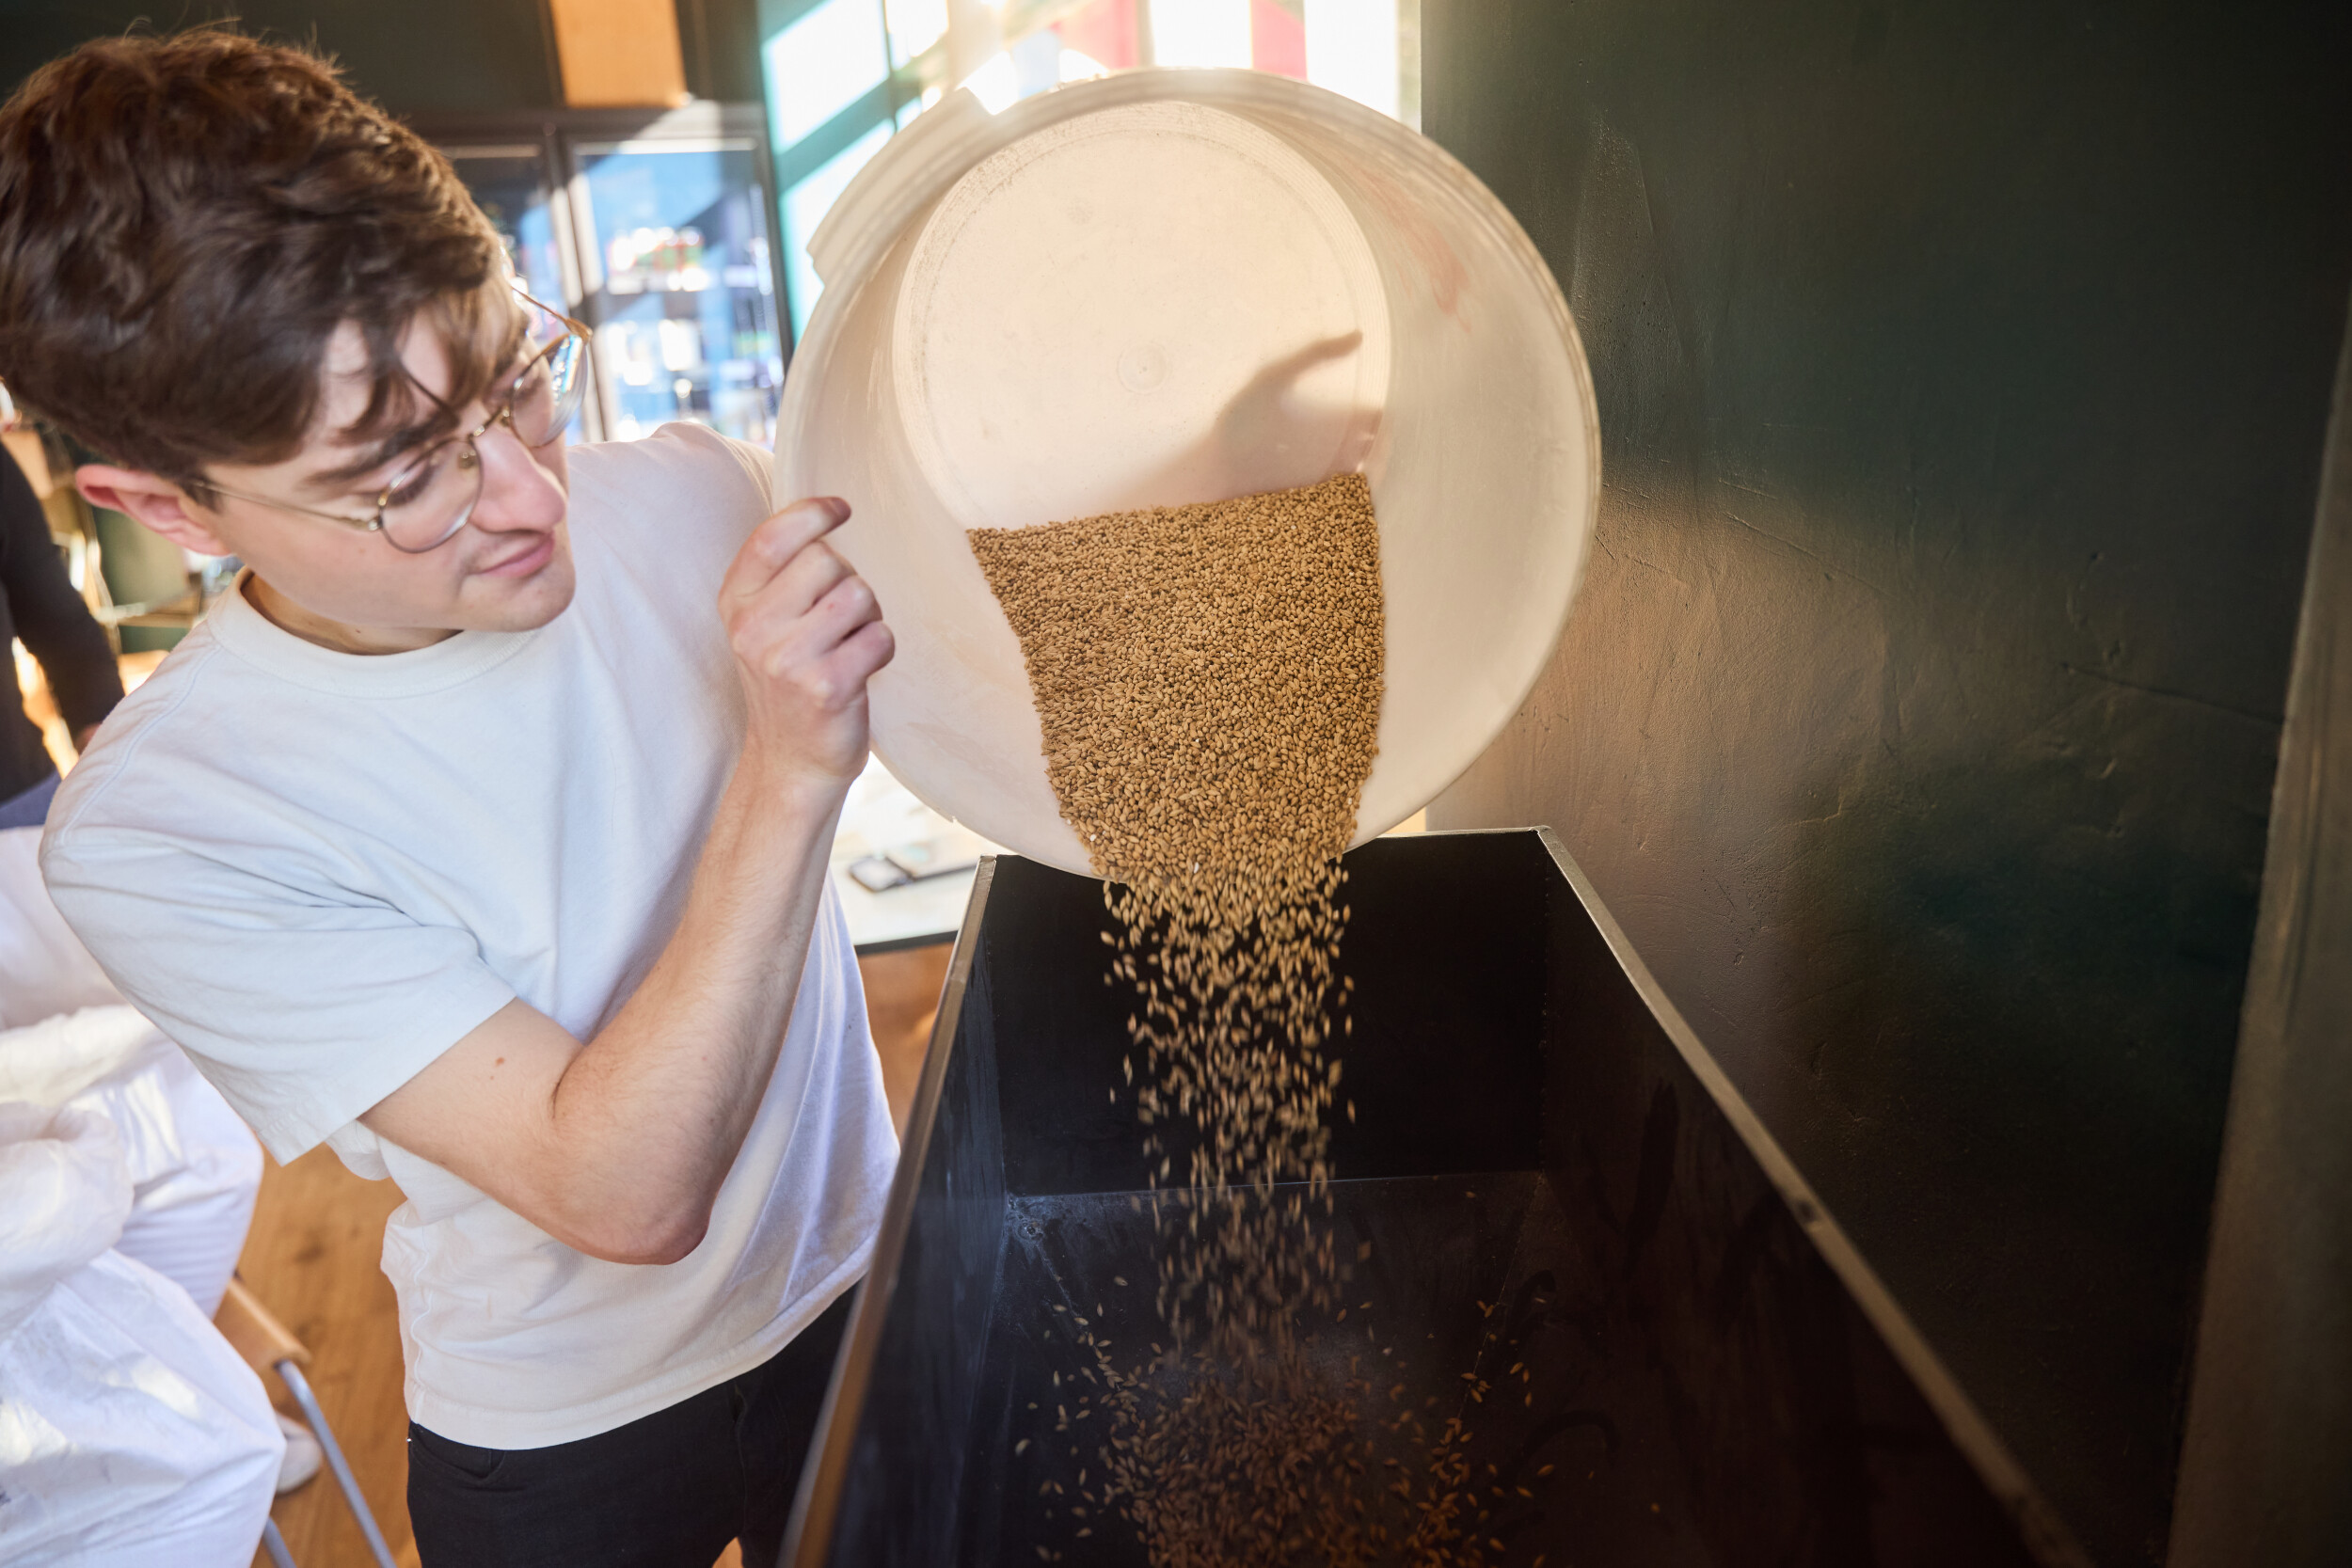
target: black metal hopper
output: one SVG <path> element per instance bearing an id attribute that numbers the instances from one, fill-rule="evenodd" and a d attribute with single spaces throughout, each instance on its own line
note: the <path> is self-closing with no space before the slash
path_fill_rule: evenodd
<path id="1" fill-rule="evenodd" d="M 1334 1123 L 1335 1226 L 1345 1257 L 1371 1243 L 1348 1293 L 1366 1307 L 1330 1331 L 1328 1351 L 1405 1362 L 1403 1402 L 1472 1414 L 1488 1561 L 1571 1568 L 1981 1568 L 2084 1559 L 1652 980 L 1578 869 L 1547 831 L 1377 840 L 1350 854 L 1343 969 L 1356 979 L 1343 1087 L 1358 1115 Z M 961 930 L 874 1265 L 843 1350 L 785 1556 L 795 1566 L 1143 1564 L 1136 1533 L 1115 1516 L 1072 1517 L 1075 1478 L 1105 1433 L 1071 1418 L 1075 1328 L 1137 1350 L 1152 1336 L 1153 1233 L 1134 1199 L 1148 1184 L 1132 1096 L 1118 1096 L 1128 997 L 1105 986 L 1102 884 L 1007 856 L 984 866 Z M 1497 1386 L 1473 1410 L 1460 1374 L 1472 1370 Z"/>

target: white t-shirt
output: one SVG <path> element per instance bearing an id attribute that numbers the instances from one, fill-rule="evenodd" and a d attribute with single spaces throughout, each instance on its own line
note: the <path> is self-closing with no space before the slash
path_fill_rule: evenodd
<path id="1" fill-rule="evenodd" d="M 672 1404 L 766 1360 L 866 1272 L 897 1151 L 847 927 L 829 884 L 774 1074 L 699 1246 L 675 1265 L 617 1265 L 576 1252 L 450 1173 L 374 1135 L 355 1119 L 516 996 L 586 1040 L 617 1012 L 668 942 L 744 730 L 739 688 L 714 600 L 725 566 L 770 507 L 766 454 L 689 425 L 641 441 L 583 448 L 569 454 L 576 601 L 548 626 L 528 633 L 464 632 L 421 651 L 369 657 L 334 653 L 285 633 L 231 593 L 111 719 L 53 807 L 41 863 L 56 902 L 119 987 L 194 1059 L 282 1162 L 326 1140 L 359 1174 L 394 1180 L 408 1200 L 389 1222 L 383 1261 L 398 1293 L 411 1417 L 430 1430 L 469 1445 L 532 1449 L 596 1434 Z"/>

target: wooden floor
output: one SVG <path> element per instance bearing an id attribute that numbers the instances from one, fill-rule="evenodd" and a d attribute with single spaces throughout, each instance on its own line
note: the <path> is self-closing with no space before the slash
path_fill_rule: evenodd
<path id="1" fill-rule="evenodd" d="M 418 1562 L 405 1505 L 406 1422 L 393 1293 L 379 1263 L 385 1218 L 403 1201 L 391 1183 L 362 1181 L 322 1148 L 283 1167 L 269 1163 L 240 1270 L 246 1284 L 310 1349 L 314 1362 L 308 1375 L 399 1563 L 408 1568 Z M 860 963 L 893 1114 L 902 1127 L 946 974 L 949 948 L 938 945 L 864 958 Z M 372 1568 L 364 1541 L 330 1476 L 278 1501 L 273 1513 L 299 1568 Z M 270 1389 L 284 1410 L 294 1408 L 273 1378 Z"/>

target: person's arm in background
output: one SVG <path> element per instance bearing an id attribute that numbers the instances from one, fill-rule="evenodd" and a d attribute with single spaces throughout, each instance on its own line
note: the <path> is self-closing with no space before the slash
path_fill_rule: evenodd
<path id="1" fill-rule="evenodd" d="M 0 449 L 0 594 L 5 595 L 15 634 L 40 664 L 56 704 L 78 752 L 124 694 L 119 667 L 107 637 L 72 584 L 40 501 L 14 458 Z"/>

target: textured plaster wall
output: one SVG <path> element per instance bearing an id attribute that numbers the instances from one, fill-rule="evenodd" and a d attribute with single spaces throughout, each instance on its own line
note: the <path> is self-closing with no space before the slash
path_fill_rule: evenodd
<path id="1" fill-rule="evenodd" d="M 2098 1558 L 2158 1561 L 2330 386 L 2352 279 L 2352 76 L 2336 12 L 2185 5 L 1794 3 L 1777 0 L 1424 0 L 1424 125 L 1513 207 L 1569 294 L 1597 381 L 1606 456 L 1598 551 L 1561 649 L 1512 729 L 1430 812 L 1431 826 L 1555 825 L 1673 996 Z"/>

